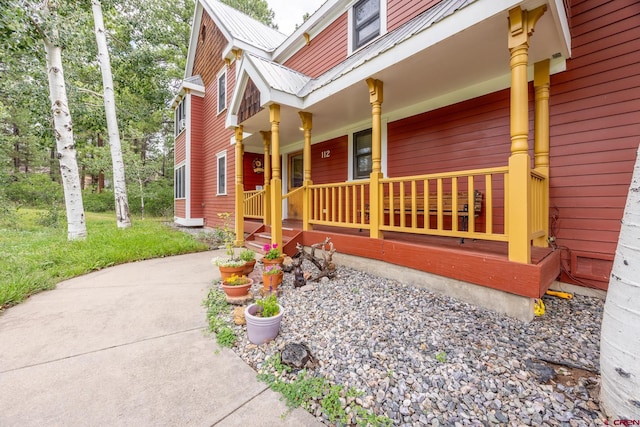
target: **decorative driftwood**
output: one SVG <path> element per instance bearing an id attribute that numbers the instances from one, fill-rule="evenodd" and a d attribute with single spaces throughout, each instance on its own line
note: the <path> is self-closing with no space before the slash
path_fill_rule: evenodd
<path id="1" fill-rule="evenodd" d="M 323 277 L 334 278 L 336 271 L 336 266 L 332 259 L 333 255 L 336 251 L 330 238 L 328 236 L 323 242 L 310 245 L 311 250 L 310 253 L 306 252 L 303 246 L 299 242 L 296 246 L 298 252 L 296 254 L 293 258 L 299 258 L 306 259 L 313 263 L 319 271 L 319 274 L 309 279 L 311 281 L 317 281 Z M 316 256 L 316 249 L 320 249 L 321 253 L 320 256 Z"/>

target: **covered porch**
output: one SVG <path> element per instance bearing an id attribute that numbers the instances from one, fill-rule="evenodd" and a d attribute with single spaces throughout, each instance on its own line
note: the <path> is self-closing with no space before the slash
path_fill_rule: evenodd
<path id="1" fill-rule="evenodd" d="M 311 140 L 315 117 L 319 116 L 326 127 L 328 105 L 344 102 L 356 91 L 356 83 L 333 95 L 305 107 L 304 102 L 264 102 L 266 96 L 258 83 L 251 96 L 251 83 L 258 78 L 250 70 L 260 61 L 247 65 L 242 95 L 236 98 L 236 209 L 235 213 L 237 243 L 242 244 L 258 235 L 282 246 L 287 254 L 295 254 L 295 243 L 310 245 L 330 236 L 340 252 L 390 263 L 530 298 L 539 298 L 560 273 L 560 256 L 548 248 L 549 185 L 549 83 L 557 41 L 550 42 L 555 20 L 549 19 L 542 26 L 546 46 L 536 48 L 532 67 L 529 46 L 534 27 L 547 10 L 545 5 L 530 11 L 517 7 L 508 10 L 508 59 L 500 64 L 497 43 L 483 47 L 495 61 L 478 70 L 485 80 L 508 64 L 510 96 L 510 154 L 501 166 L 392 177 L 385 173 L 383 109 L 386 91 L 397 109 L 398 95 L 412 89 L 428 98 L 434 89 L 416 85 L 405 89 L 401 81 L 414 80 L 418 71 L 406 69 L 404 65 L 390 66 L 357 83 L 368 88 L 368 113 L 371 130 L 371 170 L 369 178 L 317 184 L 312 181 Z M 300 186 L 290 191 L 283 183 L 281 158 L 282 136 L 289 144 L 294 125 L 302 130 L 303 169 Z M 264 151 L 264 187 L 254 191 L 244 191 L 242 161 L 245 144 L 255 145 L 259 139 Z M 450 36 L 425 56 L 431 58 L 449 44 L 450 52 L 471 39 L 483 36 L 485 40 L 495 40 L 497 26 L 505 27 L 504 15 L 496 13 L 463 35 Z M 529 83 L 528 72 L 532 72 L 535 103 L 533 146 L 529 147 Z M 301 200 L 301 215 L 298 221 L 289 221 L 282 211 L 293 197 Z M 450 64 L 452 78 L 461 88 L 472 84 L 478 77 L 470 74 L 465 82 L 455 61 L 446 61 L 442 64 Z M 257 98 L 263 106 L 248 114 L 246 100 Z M 422 53 L 411 57 L 414 66 Z M 292 124 L 294 111 L 300 119 Z M 261 226 L 253 232 L 255 219 Z M 362 99 L 358 97 L 353 106 L 360 105 Z M 268 115 L 269 128 L 263 129 Z"/>

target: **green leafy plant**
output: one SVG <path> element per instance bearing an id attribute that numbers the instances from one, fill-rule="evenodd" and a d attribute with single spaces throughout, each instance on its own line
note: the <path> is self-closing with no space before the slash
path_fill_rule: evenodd
<path id="1" fill-rule="evenodd" d="M 203 303 L 203 304 L 207 309 L 207 317 L 209 324 L 209 331 L 215 334 L 216 340 L 220 346 L 232 348 L 237 340 L 236 332 L 231 328 L 224 319 L 224 316 L 229 314 L 231 309 L 229 305 L 226 301 L 226 297 L 224 293 L 212 287 Z"/>
<path id="2" fill-rule="evenodd" d="M 231 268 L 244 266 L 245 262 L 237 259 L 235 259 L 224 257 L 216 257 L 211 260 L 212 264 L 221 267 L 231 267 Z"/>
<path id="3" fill-rule="evenodd" d="M 438 352 L 440 353 L 435 354 L 435 360 L 441 363 L 445 363 L 447 360 L 447 353 L 443 351 Z"/>
<path id="4" fill-rule="evenodd" d="M 266 267 L 263 272 L 263 274 L 270 275 L 276 275 L 282 273 L 283 271 L 280 265 L 279 264 L 275 264 Z"/>
<path id="5" fill-rule="evenodd" d="M 226 212 L 216 214 L 222 220 L 221 235 L 223 241 L 226 249 L 226 255 L 232 259 L 235 259 L 235 234 L 233 230 L 231 221 L 232 213 L 227 212 Z"/>
<path id="6" fill-rule="evenodd" d="M 238 276 L 237 274 L 233 274 L 228 278 L 224 280 L 224 284 L 228 286 L 239 286 L 247 284 L 250 280 L 246 275 Z"/>
<path id="7" fill-rule="evenodd" d="M 260 300 L 257 300 L 256 303 L 258 306 L 256 313 L 257 316 L 265 318 L 276 316 L 279 312 L 280 308 L 277 301 L 277 297 L 275 293 L 271 293 L 270 295 Z"/>
<path id="8" fill-rule="evenodd" d="M 239 253 L 240 260 L 247 262 L 249 262 L 255 260 L 255 255 L 256 255 L 254 251 L 248 249 L 244 249 Z"/>

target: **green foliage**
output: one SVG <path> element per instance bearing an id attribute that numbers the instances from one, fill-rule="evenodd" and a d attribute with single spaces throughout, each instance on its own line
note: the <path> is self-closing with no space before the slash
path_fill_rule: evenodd
<path id="1" fill-rule="evenodd" d="M 107 212 L 115 210 L 115 201 L 113 192 L 109 190 L 103 190 L 100 194 L 92 190 L 85 190 L 83 193 L 83 202 L 85 211 L 97 213 Z"/>
<path id="2" fill-rule="evenodd" d="M 275 13 L 269 6 L 266 0 L 220 0 L 224 3 L 268 26 L 275 29 L 279 28 L 274 22 Z"/>
<path id="3" fill-rule="evenodd" d="M 343 425 L 353 423 L 360 426 L 392 426 L 392 422 L 389 418 L 376 415 L 355 402 L 353 398 L 362 396 L 362 392 L 352 388 L 347 389 L 342 385 L 332 385 L 327 379 L 310 375 L 305 369 L 298 372 L 296 376 L 289 380 L 286 380 L 292 369 L 281 363 L 281 354 L 277 353 L 267 359 L 259 371 L 258 379 L 268 384 L 271 389 L 280 393 L 289 408 L 302 407 L 306 409 L 311 409 L 311 403 L 315 401 L 319 403 L 323 412 L 331 422 Z M 348 406 L 352 415 L 348 414 L 342 403 L 345 399 L 349 402 Z"/>
<path id="4" fill-rule="evenodd" d="M 229 348 L 234 347 L 237 337 L 233 329 L 227 323 L 224 316 L 228 316 L 231 310 L 229 305 L 226 301 L 226 297 L 224 292 L 212 287 L 203 303 L 207 310 L 207 317 L 209 324 L 209 331 L 215 334 L 217 342 L 220 346 Z"/>
<path id="5" fill-rule="evenodd" d="M 8 185 L 5 190 L 7 198 L 13 202 L 21 205 L 33 207 L 48 207 L 54 204 L 62 203 L 63 199 L 62 188 L 60 184 L 51 180 L 50 176 L 46 174 L 17 174 L 14 178 Z"/>
<path id="6" fill-rule="evenodd" d="M 38 224 L 38 217 L 41 211 L 26 209 L 19 209 L 17 226 L 0 229 L 0 308 L 16 304 L 33 294 L 45 289 L 51 289 L 60 281 L 110 266 L 127 262 L 206 250 L 206 245 L 197 242 L 192 236 L 172 229 L 155 220 L 136 221 L 129 229 L 119 229 L 114 226 L 114 216 L 112 212 L 105 214 L 87 214 L 88 238 L 83 241 L 68 241 L 65 228 L 44 228 Z"/>
<path id="7" fill-rule="evenodd" d="M 435 355 L 435 359 L 440 363 L 445 363 L 447 360 L 447 353 L 443 351 L 441 351 L 436 354 Z"/>
<path id="8" fill-rule="evenodd" d="M 255 315 L 265 318 L 276 316 L 279 312 L 280 308 L 277 301 L 277 297 L 275 293 L 271 293 L 270 295 L 260 300 L 257 300 L 256 303 L 258 305 L 258 309 Z"/>

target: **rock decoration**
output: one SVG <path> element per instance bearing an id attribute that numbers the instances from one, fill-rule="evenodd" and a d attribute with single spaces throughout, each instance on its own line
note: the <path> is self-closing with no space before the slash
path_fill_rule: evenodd
<path id="1" fill-rule="evenodd" d="M 311 353 L 307 345 L 302 343 L 286 343 L 281 353 L 281 361 L 282 363 L 295 369 L 310 368 L 315 366 L 317 362 L 316 358 Z"/>

